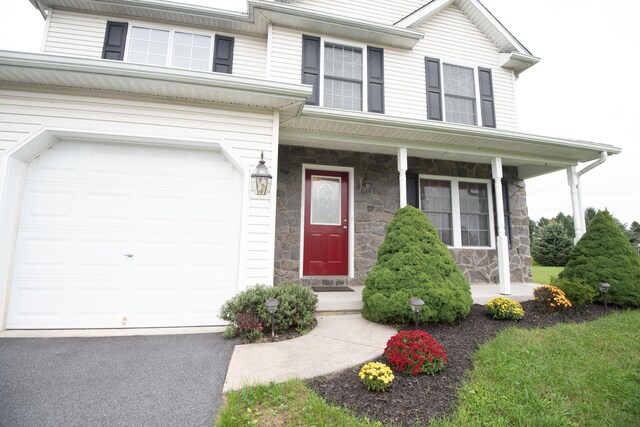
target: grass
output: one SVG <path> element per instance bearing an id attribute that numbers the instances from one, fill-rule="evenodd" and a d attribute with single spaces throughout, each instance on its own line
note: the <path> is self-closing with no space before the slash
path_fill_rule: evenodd
<path id="1" fill-rule="evenodd" d="M 450 418 L 433 421 L 433 427 L 471 426 L 634 426 L 640 418 L 640 337 L 640 311 L 628 311 L 614 314 L 585 324 L 561 324 L 550 328 L 528 330 L 513 328 L 503 331 L 493 340 L 483 345 L 474 356 L 474 368 L 460 390 L 457 410 Z M 262 426 L 323 426 L 334 425 L 360 427 L 382 427 L 381 423 L 356 418 L 344 409 L 329 405 L 300 381 L 291 381 L 286 383 L 252 387 L 228 393 L 216 425 L 220 427 L 257 425 Z"/>
<path id="2" fill-rule="evenodd" d="M 533 283 L 544 285 L 549 284 L 551 276 L 556 276 L 565 268 L 561 267 L 549 267 L 534 265 L 532 268 L 533 279 Z"/>
<path id="3" fill-rule="evenodd" d="M 246 387 L 238 391 L 229 392 L 226 396 L 226 401 L 218 416 L 216 426 L 221 427 L 252 426 L 334 426 L 357 427 L 383 427 L 382 423 L 356 418 L 344 409 L 329 405 L 319 396 L 307 388 L 301 380 L 292 380 L 284 383 L 250 387 Z"/>
<path id="4" fill-rule="evenodd" d="M 635 426 L 640 416 L 640 338 L 637 332 L 640 328 L 640 311 L 628 311 L 583 324 L 562 324 L 551 328 L 528 330 L 512 328 L 499 334 L 496 339 L 482 346 L 474 357 L 474 367 L 469 380 L 461 389 L 456 413 L 452 418 L 435 424 L 445 426 L 472 426 L 477 425 L 510 426 L 526 425 L 535 426 Z"/>

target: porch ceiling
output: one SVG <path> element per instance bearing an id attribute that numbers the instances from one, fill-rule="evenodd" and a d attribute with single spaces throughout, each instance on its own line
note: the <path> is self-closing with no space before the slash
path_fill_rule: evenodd
<path id="1" fill-rule="evenodd" d="M 614 146 L 590 142 L 534 135 L 511 131 L 422 120 L 407 119 L 378 114 L 344 111 L 306 106 L 301 115 L 283 124 L 280 133 L 280 141 L 285 144 L 354 151 L 371 152 L 395 155 L 399 147 L 407 147 L 409 156 L 484 163 L 489 163 L 492 157 L 502 157 L 504 165 L 518 166 L 520 177 L 525 179 L 562 169 L 567 166 L 598 159 L 602 151 L 610 155 L 620 153 L 621 149 Z"/>

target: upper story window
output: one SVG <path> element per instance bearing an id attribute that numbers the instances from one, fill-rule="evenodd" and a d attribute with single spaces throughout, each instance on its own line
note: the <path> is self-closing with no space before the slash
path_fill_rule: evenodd
<path id="1" fill-rule="evenodd" d="M 307 100 L 307 104 L 347 110 L 363 111 L 366 105 L 367 111 L 372 112 L 384 113 L 383 49 L 371 47 L 356 46 L 326 41 L 318 37 L 308 36 L 303 36 L 302 69 L 302 83 L 313 85 L 313 93 Z"/>
<path id="2" fill-rule="evenodd" d="M 440 238 L 448 247 L 493 247 L 493 210 L 490 185 L 490 180 L 433 176 L 420 176 L 419 183 L 419 195 L 420 207 L 427 215 L 438 232 Z"/>
<path id="3" fill-rule="evenodd" d="M 326 43 L 324 47 L 324 82 L 323 105 L 327 107 L 362 111 L 363 91 L 363 54 L 362 49 L 351 47 L 338 45 L 331 43 Z"/>
<path id="4" fill-rule="evenodd" d="M 479 120 L 479 110 L 482 126 L 487 127 L 496 127 L 491 70 L 483 68 L 473 68 L 447 63 L 441 64 L 440 60 L 432 58 L 426 58 L 425 63 L 426 70 L 427 112 L 427 118 L 433 120 L 442 120 L 453 123 L 476 125 Z"/>
<path id="5" fill-rule="evenodd" d="M 199 71 L 207 71 L 211 70 L 216 72 L 231 73 L 233 57 L 233 38 L 218 35 L 198 34 L 170 29 L 152 28 L 133 24 L 127 41 L 128 23 L 121 23 L 108 21 L 103 54 L 103 59 L 125 60 L 134 63 L 149 65 L 168 66 Z"/>
<path id="6" fill-rule="evenodd" d="M 456 123 L 476 125 L 476 95 L 474 77 L 474 70 L 470 68 L 444 64 L 443 69 L 444 94 L 445 104 L 445 115 L 446 121 Z"/>

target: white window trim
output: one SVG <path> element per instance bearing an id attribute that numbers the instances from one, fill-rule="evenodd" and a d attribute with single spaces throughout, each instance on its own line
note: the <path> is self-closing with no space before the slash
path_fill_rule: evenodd
<path id="1" fill-rule="evenodd" d="M 319 96 L 318 105 L 324 108 L 328 108 L 345 111 L 355 111 L 368 112 L 368 95 L 367 91 L 368 87 L 368 71 L 367 67 L 368 63 L 368 56 L 367 44 L 356 43 L 343 40 L 320 36 L 320 58 L 319 81 Z M 324 61 L 325 57 L 325 43 L 329 43 L 363 50 L 362 51 L 362 65 L 363 69 L 362 92 L 362 110 L 347 110 L 324 106 L 324 85 L 325 75 L 324 71 L 325 65 Z"/>
<path id="2" fill-rule="evenodd" d="M 455 59 L 440 57 L 439 69 L 441 81 L 441 100 L 443 115 L 443 122 L 452 123 L 460 125 L 473 126 L 481 126 L 482 121 L 479 82 L 479 75 L 478 68 L 482 66 L 478 65 L 478 64 Z M 444 81 L 444 66 L 445 64 L 453 66 L 471 69 L 473 73 L 475 97 L 476 117 L 476 123 L 472 125 L 447 121 L 447 114 Z M 433 58 L 439 58 L 436 54 Z M 491 69 L 491 66 L 485 67 Z"/>
<path id="3" fill-rule="evenodd" d="M 495 249 L 495 230 L 493 204 L 493 198 L 492 181 L 488 179 L 469 178 L 434 175 L 420 174 L 418 179 L 430 179 L 434 180 L 447 181 L 451 183 L 452 220 L 453 246 L 446 246 L 451 249 Z M 459 182 L 482 183 L 487 185 L 488 192 L 489 228 L 489 238 L 490 246 L 462 246 L 462 234 L 460 218 Z M 422 189 L 420 184 L 419 186 L 418 199 L 419 206 L 422 211 Z"/>
<path id="4" fill-rule="evenodd" d="M 132 31 L 134 27 L 165 31 L 169 31 L 169 39 L 168 44 L 167 59 L 165 65 L 153 65 L 156 66 L 200 72 L 213 72 L 213 64 L 215 52 L 215 36 L 223 34 L 207 31 L 202 31 L 187 27 L 179 27 L 159 25 L 143 21 L 128 21 L 129 28 L 125 43 L 124 62 L 128 63 L 137 64 L 129 60 L 130 50 L 130 46 L 132 39 Z M 211 38 L 210 51 L 208 62 L 208 67 L 206 71 L 196 70 L 189 68 L 176 67 L 171 65 L 172 61 L 174 41 L 176 32 L 203 36 L 207 36 Z"/>

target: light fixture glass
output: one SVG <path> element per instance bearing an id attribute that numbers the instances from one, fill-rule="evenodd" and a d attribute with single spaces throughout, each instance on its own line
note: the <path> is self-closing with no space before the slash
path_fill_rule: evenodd
<path id="1" fill-rule="evenodd" d="M 265 164 L 263 151 L 261 154 L 261 158 L 254 172 L 251 176 L 251 185 L 253 193 L 257 195 L 264 196 L 269 195 L 272 181 L 272 177 L 273 178 Z"/>

